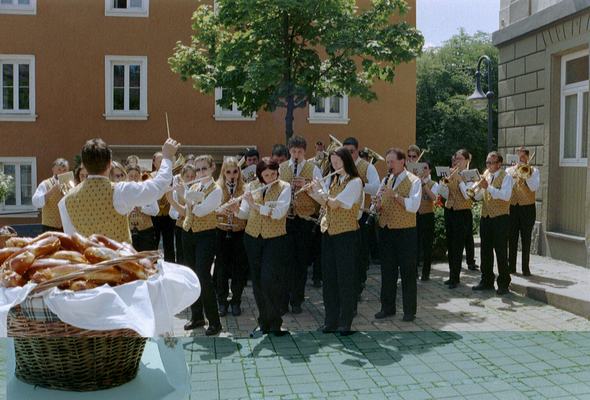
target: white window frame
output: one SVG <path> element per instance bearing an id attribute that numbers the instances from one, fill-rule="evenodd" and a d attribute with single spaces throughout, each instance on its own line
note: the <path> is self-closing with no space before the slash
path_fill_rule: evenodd
<path id="1" fill-rule="evenodd" d="M 0 64 L 11 64 L 16 65 L 25 63 L 29 63 L 29 110 L 2 110 L 2 93 L 0 93 L 0 121 L 14 121 L 31 122 L 35 121 L 37 116 L 35 112 L 35 55 L 24 55 L 0 54 Z M 13 74 L 14 89 L 13 100 L 14 104 L 18 105 L 18 68 L 15 68 Z M 2 86 L 2 77 L 1 66 L 0 69 L 0 91 Z"/>
<path id="2" fill-rule="evenodd" d="M 583 94 L 589 92 L 589 80 L 566 85 L 566 63 L 570 60 L 590 55 L 588 49 L 562 56 L 561 62 L 560 103 L 560 166 L 565 167 L 586 167 L 588 164 L 588 159 L 582 157 L 582 146 L 587 144 L 582 144 L 583 100 Z M 577 131 L 576 136 L 577 140 L 576 147 L 576 158 L 564 158 L 565 118 L 565 102 L 566 96 L 577 95 Z"/>
<path id="3" fill-rule="evenodd" d="M 125 56 L 107 55 L 105 58 L 105 114 L 103 114 L 106 120 L 148 120 L 148 77 L 148 61 L 147 56 Z M 114 64 L 122 64 L 126 66 L 125 83 L 125 103 L 128 107 L 129 74 L 128 71 L 128 66 L 132 64 L 138 64 L 141 66 L 140 89 L 140 110 L 113 110 L 113 84 L 114 82 L 113 69 Z"/>
<path id="4" fill-rule="evenodd" d="M 113 0 L 105 0 L 105 16 L 122 17 L 136 17 L 145 18 L 149 17 L 149 0 L 142 0 L 142 8 L 129 8 L 125 9 L 115 8 L 113 5 Z M 131 0 L 127 0 L 128 2 Z"/>
<path id="5" fill-rule="evenodd" d="M 343 95 L 340 99 L 340 113 L 320 112 L 316 112 L 315 106 L 311 104 L 309 106 L 309 115 L 308 120 L 310 124 L 348 124 L 350 120 L 348 117 L 348 105 L 349 103 L 347 95 Z M 329 110 L 329 99 L 334 96 L 328 97 L 323 97 L 324 104 L 326 110 Z"/>
<path id="6" fill-rule="evenodd" d="M 0 203 L 0 210 L 7 211 L 28 211 L 35 212 L 38 210 L 32 205 L 21 205 L 20 177 L 20 165 L 25 164 L 31 164 L 31 183 L 32 187 L 31 189 L 33 194 L 35 193 L 37 186 L 37 176 L 36 157 L 0 157 L 0 165 L 9 164 L 14 164 L 18 167 L 15 169 L 16 175 L 16 179 L 14 180 L 16 200 L 17 205 L 12 205 L 6 206 L 3 199 Z M 3 168 L 1 170 L 3 173 Z"/>
<path id="7" fill-rule="evenodd" d="M 36 15 L 36 10 L 37 0 L 30 0 L 30 5 L 22 5 L 18 4 L 18 0 L 12 0 L 12 4 L 0 4 L 0 14 L 5 14 L 28 15 Z"/>
<path id="8" fill-rule="evenodd" d="M 222 98 L 222 88 L 218 87 L 219 88 L 215 88 L 215 112 L 213 116 L 216 121 L 255 121 L 257 118 L 257 114 L 253 112 L 252 116 L 244 116 L 237 106 L 235 102 L 232 105 L 232 110 L 225 110 L 216 102 Z"/>

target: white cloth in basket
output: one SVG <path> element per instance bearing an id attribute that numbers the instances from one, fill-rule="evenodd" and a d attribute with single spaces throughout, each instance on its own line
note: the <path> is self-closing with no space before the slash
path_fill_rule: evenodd
<path id="1" fill-rule="evenodd" d="M 114 287 L 106 285 L 93 289 L 77 292 L 52 289 L 43 294 L 43 299 L 48 308 L 64 322 L 83 329 L 96 330 L 132 329 L 143 337 L 153 337 L 173 333 L 174 315 L 185 309 L 200 297 L 200 282 L 195 274 L 190 268 L 159 260 L 158 265 L 159 273 L 146 280 L 140 280 Z M 11 308 L 23 302 L 35 285 L 30 283 L 21 288 L 0 288 L 0 337 L 7 337 L 7 316 Z"/>

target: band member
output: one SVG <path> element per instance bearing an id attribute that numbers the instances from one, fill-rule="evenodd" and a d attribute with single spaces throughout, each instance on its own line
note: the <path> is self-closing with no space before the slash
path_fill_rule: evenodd
<path id="1" fill-rule="evenodd" d="M 292 305 L 290 310 L 295 314 L 300 314 L 302 310 L 301 305 L 304 301 L 305 285 L 307 278 L 307 268 L 312 263 L 313 237 L 314 222 L 310 218 L 318 212 L 319 207 L 316 201 L 305 192 L 295 195 L 305 184 L 310 182 L 314 179 L 318 180 L 322 178 L 319 168 L 312 163 L 305 160 L 305 153 L 307 145 L 305 138 L 298 136 L 292 136 L 289 140 L 288 144 L 290 160 L 280 164 L 279 173 L 280 179 L 291 184 L 292 196 L 290 208 L 286 226 L 289 240 L 289 247 L 292 251 L 289 258 L 291 266 L 288 270 L 283 307 L 283 311 L 287 310 L 288 304 Z"/>
<path id="2" fill-rule="evenodd" d="M 467 193 L 468 188 L 461 175 L 461 171 L 466 169 L 471 156 L 469 152 L 464 149 L 459 149 L 453 157 L 453 165 L 450 176 L 441 180 L 441 186 L 438 191 L 446 198 L 445 207 L 445 226 L 447 242 L 447 249 L 449 268 L 449 279 L 444 282 L 451 289 L 458 287 L 460 280 L 460 276 L 463 253 L 465 246 L 465 239 L 472 224 L 472 202 Z"/>
<path id="3" fill-rule="evenodd" d="M 279 165 L 286 161 L 290 158 L 289 151 L 289 150 L 286 145 L 280 144 L 275 144 L 272 149 L 271 155 L 271 159 L 279 164 Z"/>
<path id="4" fill-rule="evenodd" d="M 111 181 L 116 183 L 118 182 L 122 182 L 127 180 L 127 174 L 125 169 L 120 163 L 116 161 L 112 161 L 111 165 L 110 178 Z"/>
<path id="5" fill-rule="evenodd" d="M 245 154 L 245 167 L 258 164 L 260 160 L 260 156 L 258 150 L 254 149 L 248 149 Z"/>
<path id="6" fill-rule="evenodd" d="M 77 186 L 60 201 L 58 205 L 65 233 L 70 234 L 77 232 L 86 236 L 96 233 L 102 234 L 121 242 L 132 242 L 129 224 L 128 214 L 136 207 L 144 206 L 152 203 L 162 196 L 167 191 L 172 179 L 172 160 L 179 146 L 175 140 L 169 139 L 165 142 L 162 148 L 162 154 L 163 158 L 160 169 L 153 179 L 143 182 L 110 182 L 108 178 L 110 173 L 112 158 L 111 150 L 102 139 L 96 138 L 86 142 L 81 151 L 82 162 L 88 171 L 89 175 L 87 179 Z"/>
<path id="7" fill-rule="evenodd" d="M 308 192 L 320 203 L 324 211 L 321 220 L 322 242 L 321 249 L 322 253 L 323 295 L 325 310 L 325 323 L 322 329 L 324 333 L 339 332 L 344 336 L 354 333 L 351 329 L 358 292 L 358 258 L 357 260 L 359 230 L 358 215 L 362 201 L 362 182 L 349 149 L 341 147 L 329 153 L 332 172 L 338 172 L 326 187 L 322 187 L 319 181 L 314 181 L 313 191 Z"/>
<path id="8" fill-rule="evenodd" d="M 161 238 L 163 243 L 164 257 L 165 261 L 175 262 L 174 233 L 175 221 L 169 217 L 169 210 L 170 206 L 165 196 L 162 196 L 158 201 L 160 211 L 157 216 L 153 217 L 152 218 L 157 243 L 159 244 Z M 152 162 L 152 172 L 151 176 L 153 176 L 160 166 L 162 159 L 162 153 L 157 152 L 153 155 Z"/>
<path id="9" fill-rule="evenodd" d="M 232 208 L 235 216 L 248 220 L 245 231 L 244 242 L 248 258 L 254 296 L 259 311 L 258 322 L 259 326 L 252 334 L 254 335 L 259 332 L 283 335 L 288 332 L 282 331 L 281 304 L 284 278 L 287 266 L 284 255 L 288 253 L 288 242 L 286 228 L 286 220 L 291 198 L 291 185 L 279 179 L 279 165 L 271 160 L 270 163 L 260 162 L 257 166 L 257 181 L 250 184 L 240 205 L 236 203 Z"/>
<path id="10" fill-rule="evenodd" d="M 509 263 L 509 268 L 511 273 L 516 273 L 516 264 L 518 245 L 518 239 L 520 234 L 522 247 L 522 274 L 525 276 L 531 276 L 529 264 L 532 231 L 535 223 L 536 217 L 535 194 L 540 185 L 540 174 L 539 169 L 529 165 L 529 150 L 522 147 L 518 150 L 519 164 L 509 168 L 505 171 L 513 177 L 514 183 L 511 200 L 510 213 Z"/>
<path id="11" fill-rule="evenodd" d="M 483 198 L 480 227 L 481 247 L 481 282 L 471 289 L 476 290 L 493 290 L 495 276 L 493 270 L 494 252 L 498 263 L 497 294 L 502 295 L 509 293 L 509 287 L 511 280 L 508 264 L 508 240 L 510 220 L 509 214 L 513 183 L 513 178 L 500 168 L 504 159 L 498 152 L 490 152 L 486 160 L 487 170 L 479 184 L 480 189 L 475 198 Z"/>
<path id="12" fill-rule="evenodd" d="M 186 216 L 184 207 L 179 205 L 179 197 L 184 199 L 185 185 L 195 180 L 196 178 L 196 173 L 194 165 L 188 162 L 182 168 L 179 179 L 176 179 L 173 190 L 166 193 L 167 199 L 171 206 L 169 211 L 169 215 L 175 222 L 175 239 L 176 261 L 179 264 L 185 265 L 184 252 L 182 244 L 183 228 L 184 221 Z"/>
<path id="13" fill-rule="evenodd" d="M 407 162 L 410 163 L 414 163 L 418 162 L 420 156 L 421 150 L 417 145 L 413 144 L 408 147 L 407 154 Z"/>
<path id="14" fill-rule="evenodd" d="M 422 176 L 420 177 L 421 181 L 422 193 L 420 205 L 417 216 L 417 226 L 418 248 L 417 254 L 422 253 L 422 266 L 421 281 L 429 281 L 431 268 L 435 221 L 434 214 L 434 203 L 437 198 L 439 184 L 431 180 L 431 174 L 432 164 L 428 161 L 423 161 L 426 165 Z"/>
<path id="15" fill-rule="evenodd" d="M 157 215 L 159 211 L 159 207 L 157 201 L 151 203 L 144 206 L 134 208 L 129 215 L 129 222 L 131 230 L 133 248 L 139 251 L 156 250 L 158 245 L 155 242 L 155 234 L 152 222 L 151 217 Z M 139 166 L 132 166 L 127 168 L 127 179 L 131 182 L 141 182 L 141 171 Z M 111 177 L 113 173 L 111 169 Z"/>
<path id="16" fill-rule="evenodd" d="M 246 252 L 244 246 L 244 231 L 247 220 L 235 217 L 230 207 L 217 211 L 217 254 L 215 264 L 215 278 L 220 317 L 228 314 L 228 305 L 231 306 L 231 313 L 235 316 L 241 315 L 241 297 L 246 283 L 248 271 L 248 264 Z M 244 194 L 245 185 L 242 179 L 237 159 L 233 157 L 228 157 L 223 162 L 220 175 L 217 182 L 223 191 L 223 204 Z M 228 301 L 230 287 L 229 282 L 231 278 L 232 299 Z"/>
<path id="17" fill-rule="evenodd" d="M 74 175 L 76 185 L 77 185 L 87 179 L 88 173 L 86 169 L 83 165 L 79 165 L 75 170 Z"/>
<path id="18" fill-rule="evenodd" d="M 343 141 L 343 146 L 349 150 L 358 172 L 359 176 L 363 182 L 364 186 L 364 196 L 361 208 L 369 207 L 371 201 L 371 197 L 376 195 L 380 185 L 379 176 L 374 165 L 359 157 L 359 144 L 357 139 L 353 137 L 349 137 Z M 369 244 L 370 230 L 375 228 L 370 223 L 366 224 L 369 214 L 365 211 L 359 214 L 360 222 L 360 235 L 359 260 L 358 265 L 359 271 L 357 277 L 359 278 L 358 285 L 358 298 L 365 286 L 370 259 Z"/>
<path id="19" fill-rule="evenodd" d="M 402 321 L 414 321 L 417 305 L 416 278 L 416 254 L 417 246 L 416 213 L 420 207 L 421 197 L 421 183 L 420 179 L 406 170 L 405 166 L 406 154 L 400 149 L 392 148 L 386 152 L 386 161 L 391 173 L 388 179 L 381 182 L 381 189 L 377 199 L 377 209 L 380 210 L 379 223 L 380 229 L 382 286 L 381 291 L 381 309 L 375 316 L 378 320 L 396 314 L 396 297 L 398 273 L 401 277 L 402 295 L 404 316 Z"/>
<path id="20" fill-rule="evenodd" d="M 183 197 L 179 198 L 179 203 L 184 205 L 185 219 L 183 225 L 184 232 L 182 242 L 185 263 L 195 271 L 201 284 L 201 296 L 191 307 L 191 320 L 185 325 L 184 330 L 192 330 L 205 324 L 203 317 L 203 309 L 209 325 L 205 333 L 208 336 L 217 335 L 222 329 L 218 309 L 214 283 L 212 277 L 211 271 L 216 251 L 216 236 L 217 220 L 215 211 L 221 204 L 223 195 L 222 190 L 212 177 L 215 167 L 212 157 L 208 155 L 196 157 L 195 162 L 196 179 L 203 179 L 192 185 Z"/>
<path id="21" fill-rule="evenodd" d="M 32 198 L 32 203 L 35 208 L 41 209 L 42 223 L 42 227 L 43 231 L 62 231 L 62 225 L 58 208 L 58 202 L 64 197 L 58 179 L 58 175 L 65 173 L 69 171 L 69 165 L 68 161 L 62 158 L 57 158 L 52 165 L 52 177 L 41 182 L 38 186 Z"/>

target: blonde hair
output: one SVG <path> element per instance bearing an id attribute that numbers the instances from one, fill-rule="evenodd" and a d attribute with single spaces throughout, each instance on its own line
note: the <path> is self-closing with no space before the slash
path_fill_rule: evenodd
<path id="1" fill-rule="evenodd" d="M 223 188 L 226 184 L 225 171 L 230 168 L 236 168 L 238 171 L 238 179 L 236 188 L 235 193 L 241 191 L 244 185 L 243 177 L 242 176 L 241 169 L 238 164 L 238 161 L 236 157 L 226 157 L 222 165 L 219 177 L 217 181 L 218 185 Z"/>
<path id="2" fill-rule="evenodd" d="M 123 180 L 127 180 L 127 172 L 125 168 L 124 168 L 122 164 L 116 161 L 111 161 L 111 165 L 112 165 L 110 172 L 110 179 L 111 181 L 114 180 L 114 172 L 115 168 L 120 169 L 123 174 L 124 175 Z"/>
<path id="3" fill-rule="evenodd" d="M 210 167 L 214 165 L 213 158 L 211 155 L 200 155 L 194 159 L 193 165 L 196 165 L 197 162 L 207 162 L 208 166 Z"/>

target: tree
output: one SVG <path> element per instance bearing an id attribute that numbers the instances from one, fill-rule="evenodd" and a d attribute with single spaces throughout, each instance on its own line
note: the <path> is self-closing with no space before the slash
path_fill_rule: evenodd
<path id="1" fill-rule="evenodd" d="M 208 5 L 201 5 L 193 15 L 193 34 L 190 46 L 178 42 L 169 62 L 173 71 L 179 74 L 183 80 L 192 79 L 195 88 L 203 93 L 212 93 L 216 87 L 223 87 L 223 97 L 217 102 L 220 106 L 229 107 L 235 102 L 244 115 L 249 115 L 261 109 L 272 112 L 279 107 L 286 108 L 285 130 L 287 141 L 293 134 L 293 117 L 295 109 L 316 103 L 316 98 L 346 95 L 359 97 L 366 101 L 375 100 L 377 96 L 371 89 L 375 79 L 393 83 L 396 64 L 410 61 L 420 54 L 424 39 L 419 31 L 405 21 L 393 22 L 394 16 L 402 16 L 409 10 L 405 0 L 373 0 L 370 7 L 359 10 L 354 0 L 218 0 L 216 12 Z"/>
<path id="2" fill-rule="evenodd" d="M 497 50 L 492 44 L 490 35 L 482 32 L 470 36 L 461 29 L 459 33 L 444 43 L 442 47 L 425 51 L 417 60 L 417 142 L 420 147 L 431 149 L 427 156 L 435 165 L 449 165 L 451 155 L 460 148 L 466 148 L 474 155 L 472 166 L 482 168 L 486 153 L 487 141 L 487 112 L 483 110 L 476 110 L 466 98 L 473 93 L 475 85 L 474 77 L 478 59 L 483 54 L 490 56 L 493 65 L 492 70 L 493 81 L 497 82 Z M 482 81 L 483 91 L 487 90 L 487 71 L 484 66 Z M 497 126 L 497 112 L 494 112 L 494 125 Z M 497 83 L 491 89 L 497 94 Z"/>

